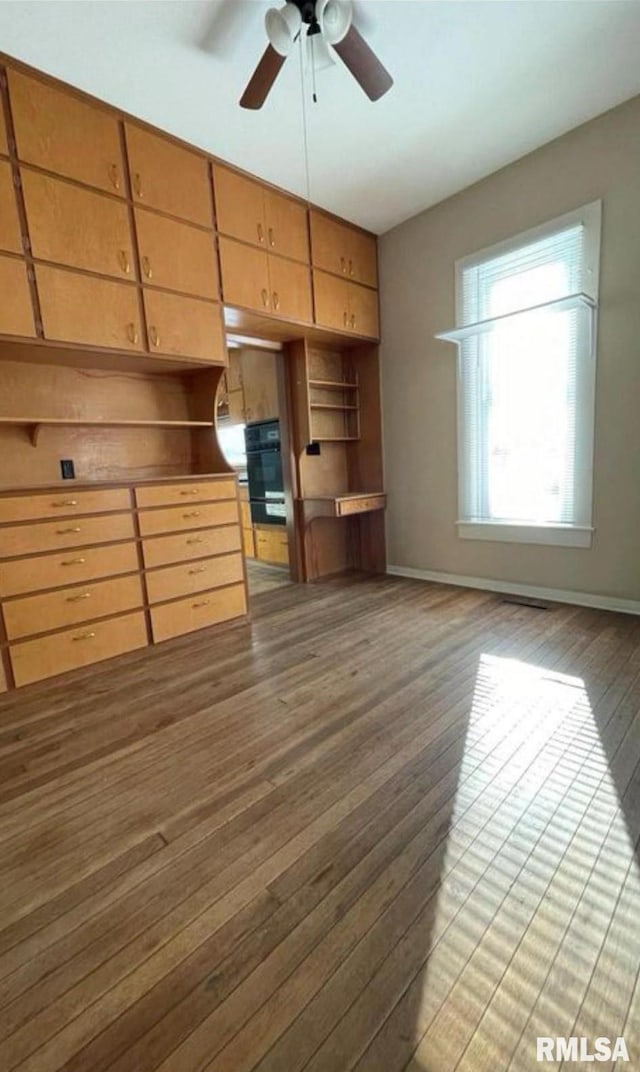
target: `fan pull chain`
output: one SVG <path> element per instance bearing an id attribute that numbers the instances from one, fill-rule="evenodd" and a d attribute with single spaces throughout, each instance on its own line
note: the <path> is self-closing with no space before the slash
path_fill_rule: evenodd
<path id="1" fill-rule="evenodd" d="M 306 200 L 311 202 L 310 183 L 310 171 L 309 154 L 308 131 L 304 73 L 303 50 L 303 40 L 300 36 L 299 50 L 300 62 L 301 96 L 302 104 L 303 134 L 304 158 L 305 168 L 306 190 Z"/>

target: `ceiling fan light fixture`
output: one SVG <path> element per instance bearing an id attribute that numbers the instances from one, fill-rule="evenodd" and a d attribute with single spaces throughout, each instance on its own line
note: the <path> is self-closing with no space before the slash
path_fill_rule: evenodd
<path id="1" fill-rule="evenodd" d="M 331 50 L 322 36 L 319 34 L 311 37 L 307 37 L 307 68 L 318 72 L 329 68 L 335 66 L 336 62 Z"/>
<path id="2" fill-rule="evenodd" d="M 351 0 L 318 0 L 316 7 L 316 15 L 324 40 L 331 45 L 337 44 L 345 38 L 352 24 L 353 14 Z"/>
<path id="3" fill-rule="evenodd" d="M 265 16 L 265 25 L 268 39 L 273 49 L 285 58 L 290 53 L 296 38 L 300 31 L 302 24 L 302 17 L 299 9 L 294 3 L 288 2 L 280 9 L 272 8 L 268 10 Z"/>

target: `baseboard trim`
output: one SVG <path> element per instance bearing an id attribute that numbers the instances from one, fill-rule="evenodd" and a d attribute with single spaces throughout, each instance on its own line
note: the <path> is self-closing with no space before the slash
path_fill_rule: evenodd
<path id="1" fill-rule="evenodd" d="M 407 578 L 478 589 L 513 595 L 529 597 L 634 615 L 640 615 L 640 601 L 630 600 L 610 596 L 544 587 L 455 574 L 390 565 L 386 567 L 388 574 Z"/>

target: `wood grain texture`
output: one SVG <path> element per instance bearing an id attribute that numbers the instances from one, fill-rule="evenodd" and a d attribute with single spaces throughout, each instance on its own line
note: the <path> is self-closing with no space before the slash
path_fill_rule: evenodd
<path id="1" fill-rule="evenodd" d="M 31 297 L 25 261 L 0 255 L 0 334 L 30 338 L 35 337 L 36 333 Z"/>
<path id="2" fill-rule="evenodd" d="M 213 214 L 208 162 L 205 156 L 178 146 L 169 139 L 132 123 L 125 122 L 125 131 L 133 200 L 138 204 L 151 207 L 208 228 L 213 228 Z"/>
<path id="3" fill-rule="evenodd" d="M 254 600 L 253 624 L 195 634 L 0 699 L 0 876 L 0 1056 L 3 1068 L 34 1072 L 251 1072 L 401 1072 L 527 1072 L 535 1067 L 535 1035 L 626 1035 L 637 1046 L 637 968 L 640 957 L 640 883 L 637 848 L 640 831 L 640 626 L 637 619 L 558 605 L 546 612 L 506 603 L 490 594 L 388 578 L 281 587 Z"/>
<path id="4" fill-rule="evenodd" d="M 7 161 L 0 161 L 0 250 L 19 254 L 23 253 L 22 237 L 20 227 L 11 164 Z"/>

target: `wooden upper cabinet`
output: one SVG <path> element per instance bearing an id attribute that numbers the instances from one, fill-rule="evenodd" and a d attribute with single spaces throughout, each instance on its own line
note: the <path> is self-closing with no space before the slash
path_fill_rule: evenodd
<path id="1" fill-rule="evenodd" d="M 2 107 L 0 107 L 0 155 L 8 155 L 9 150 L 8 147 L 8 140 L 5 123 L 3 111 Z"/>
<path id="2" fill-rule="evenodd" d="M 135 202 L 209 228 L 213 227 L 212 206 L 208 162 L 205 157 L 177 145 L 170 140 L 127 122 L 125 127 L 132 193 Z"/>
<path id="3" fill-rule="evenodd" d="M 239 239 L 246 242 L 266 248 L 266 231 L 265 226 L 263 188 L 259 183 L 226 168 L 213 165 L 217 224 L 219 232 Z"/>
<path id="4" fill-rule="evenodd" d="M 19 160 L 124 197 L 125 191 L 119 125 L 118 120 L 107 112 L 76 97 L 73 93 L 62 91 L 16 71 L 8 70 L 9 93 Z"/>
<path id="5" fill-rule="evenodd" d="M 287 257 L 308 263 L 309 257 L 307 214 L 306 206 L 255 181 L 221 166 L 214 165 L 214 176 L 218 230 L 222 233 Z"/>
<path id="6" fill-rule="evenodd" d="M 227 359 L 221 308 L 218 304 L 145 288 L 144 301 L 150 352 L 159 354 L 193 358 L 218 364 L 225 364 Z"/>
<path id="7" fill-rule="evenodd" d="M 127 204 L 110 197 L 40 173 L 23 168 L 21 174 L 32 253 L 35 258 L 121 278 L 135 278 L 133 245 Z"/>
<path id="8" fill-rule="evenodd" d="M 376 291 L 320 271 L 313 272 L 316 323 L 321 326 L 375 339 L 379 337 L 378 306 L 378 296 Z"/>
<path id="9" fill-rule="evenodd" d="M 0 255 L 0 334 L 30 337 L 36 336 L 30 290 L 25 263 L 21 260 Z"/>
<path id="10" fill-rule="evenodd" d="M 264 194 L 267 247 L 269 251 L 301 261 L 309 264 L 309 247 L 307 213 L 306 206 L 265 187 Z"/>
<path id="11" fill-rule="evenodd" d="M 23 253 L 22 240 L 18 214 L 11 166 L 8 161 L 0 161 L 0 250 L 17 253 Z"/>
<path id="12" fill-rule="evenodd" d="M 343 276 L 355 282 L 374 287 L 377 287 L 377 246 L 375 237 L 353 228 L 319 212 L 311 210 L 310 217 L 312 260 L 314 267 Z"/>
<path id="13" fill-rule="evenodd" d="M 223 297 L 225 303 L 263 311 L 271 311 L 271 302 L 267 253 L 262 250 L 254 249 L 228 238 L 219 238 Z"/>
<path id="14" fill-rule="evenodd" d="M 135 351 L 143 351 L 137 287 L 125 283 L 102 279 L 63 269 L 36 265 L 36 275 L 45 339 Z"/>
<path id="15" fill-rule="evenodd" d="M 281 257 L 270 255 L 268 260 L 271 306 L 271 311 L 286 319 L 307 322 L 311 322 L 312 316 L 310 273 L 308 266 Z"/>
<path id="16" fill-rule="evenodd" d="M 219 297 L 218 267 L 213 234 L 184 223 L 175 221 L 146 210 L 135 209 L 135 217 L 142 278 L 145 284 L 164 288 L 215 300 Z"/>

